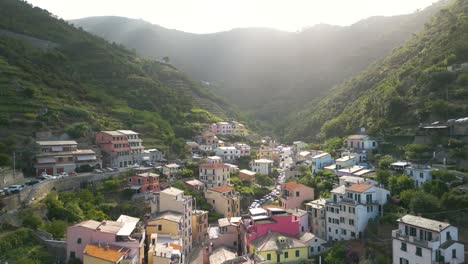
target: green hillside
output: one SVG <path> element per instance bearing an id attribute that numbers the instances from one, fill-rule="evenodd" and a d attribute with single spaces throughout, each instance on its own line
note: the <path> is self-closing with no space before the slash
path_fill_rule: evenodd
<path id="1" fill-rule="evenodd" d="M 371 17 L 346 27 L 327 25 L 318 25 L 295 32 L 287 32 L 265 28 L 241 28 L 228 31 L 209 34 L 195 34 L 164 28 L 141 20 L 118 17 L 92 17 L 70 21 L 72 23 L 108 40 L 117 42 L 136 50 L 138 54 L 160 59 L 167 55 L 175 65 L 194 78 L 212 83 L 214 91 L 226 97 L 256 118 L 273 127 L 284 127 L 284 122 L 289 113 L 301 110 L 305 104 L 312 100 L 316 101 L 329 93 L 330 88 L 357 74 L 377 59 L 381 59 L 403 43 L 414 33 L 422 29 L 425 22 L 443 6 L 443 2 L 439 2 L 423 10 L 411 14 L 388 17 Z"/>
<path id="2" fill-rule="evenodd" d="M 204 86 L 190 80 L 171 65 L 141 58 L 122 46 L 108 42 L 76 28 L 46 11 L 19 0 L 1 0 L 0 5 L 0 139 L 15 136 L 17 147 L 29 145 L 34 132 L 51 130 L 56 132 L 67 131 L 74 136 L 82 136 L 93 130 L 127 128 L 141 132 L 147 147 L 155 147 L 176 152 L 180 151 L 185 141 L 181 139 L 191 137 L 207 122 L 211 122 L 223 117 L 235 115 L 233 108 L 207 90 Z M 214 110 L 215 115 L 205 110 Z"/>
<path id="3" fill-rule="evenodd" d="M 300 113 L 293 115 L 287 135 L 290 139 L 305 137 L 309 139 L 316 139 L 316 135 L 320 132 L 322 137 L 340 136 L 354 132 L 360 127 L 367 127 L 372 134 L 383 133 L 391 129 L 393 133 L 398 133 L 399 129 L 406 126 L 415 127 L 421 122 L 430 122 L 452 118 L 468 116 L 468 70 L 452 72 L 447 70 L 447 66 L 457 63 L 468 62 L 468 1 L 460 0 L 452 2 L 426 23 L 423 31 L 413 37 L 401 47 L 394 50 L 391 55 L 380 61 L 371 65 L 362 73 L 334 88 L 326 98 L 315 104 L 310 104 Z"/>

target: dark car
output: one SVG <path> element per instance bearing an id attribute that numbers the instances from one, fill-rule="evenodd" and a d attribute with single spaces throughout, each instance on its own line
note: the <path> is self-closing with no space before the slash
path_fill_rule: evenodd
<path id="1" fill-rule="evenodd" d="M 25 185 L 30 186 L 32 186 L 36 184 L 40 183 L 40 180 L 36 179 L 29 181 L 25 183 Z"/>

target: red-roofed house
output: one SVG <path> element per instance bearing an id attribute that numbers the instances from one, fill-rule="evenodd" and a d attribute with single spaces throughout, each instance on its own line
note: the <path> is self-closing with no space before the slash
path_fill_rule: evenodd
<path id="1" fill-rule="evenodd" d="M 233 217 L 240 216 L 240 197 L 239 193 L 235 192 L 234 188 L 225 185 L 223 186 L 213 187 L 206 190 L 205 193 L 205 197 L 208 203 L 212 205 L 215 211 L 222 214 L 226 217 Z"/>
<path id="2" fill-rule="evenodd" d="M 281 186 L 282 190 L 281 197 L 279 202 L 281 207 L 287 209 L 291 209 L 302 208 L 302 203 L 305 201 L 314 200 L 314 189 L 305 185 L 293 182 L 287 182 Z"/>

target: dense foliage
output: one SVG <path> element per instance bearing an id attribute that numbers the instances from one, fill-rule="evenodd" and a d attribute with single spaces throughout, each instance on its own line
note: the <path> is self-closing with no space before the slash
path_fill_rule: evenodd
<path id="1" fill-rule="evenodd" d="M 31 136 L 32 131 L 64 131 L 75 137 L 88 136 L 90 131 L 128 128 L 138 131 L 142 134 L 146 146 L 155 147 L 177 153 L 183 150 L 184 142 L 183 138 L 191 137 L 202 128 L 204 123 L 221 120 L 218 117 L 200 108 L 204 106 L 193 101 L 193 96 L 202 101 L 204 105 L 214 103 L 211 98 L 217 99 L 201 85 L 191 81 L 170 65 L 140 58 L 122 46 L 110 43 L 74 27 L 46 11 L 19 0 L 5 0 L 0 3 L 0 138 L 14 132 L 21 139 L 16 142 L 19 146 L 27 146 L 30 142 L 22 142 Z M 0 164 L 8 164 L 10 159 L 0 154 Z M 224 112 L 218 109 L 218 114 L 224 116 Z"/>
<path id="2" fill-rule="evenodd" d="M 426 23 L 423 31 L 413 37 L 401 47 L 394 50 L 392 54 L 384 59 L 371 65 L 363 72 L 357 76 L 333 89 L 329 95 L 319 103 L 310 104 L 305 110 L 297 114 L 289 132 L 289 138 L 307 137 L 314 139 L 315 135 L 320 132 L 322 137 L 326 138 L 354 133 L 360 127 L 367 127 L 371 134 L 385 133 L 390 131 L 394 134 L 401 128 L 406 126 L 415 127 L 422 122 L 429 122 L 467 116 L 468 93 L 466 88 L 468 77 L 468 70 L 456 71 L 449 71 L 447 67 L 457 63 L 463 63 L 468 61 L 468 49 L 466 45 L 468 41 L 468 16 L 466 12 L 468 6 L 468 2 L 464 0 L 453 1 Z"/>
<path id="3" fill-rule="evenodd" d="M 46 247 L 41 242 L 32 231 L 24 228 L 22 228 L 15 230 L 8 230 L 5 232 L 0 233 L 0 262 L 5 263 L 32 264 L 53 263 L 53 258 L 47 251 Z"/>

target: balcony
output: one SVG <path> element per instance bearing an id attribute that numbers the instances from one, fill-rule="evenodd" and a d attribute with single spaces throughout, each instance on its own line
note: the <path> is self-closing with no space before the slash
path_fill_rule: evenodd
<path id="1" fill-rule="evenodd" d="M 396 238 L 404 241 L 408 243 L 414 244 L 418 246 L 427 248 L 432 249 L 438 246 L 438 245 L 433 243 L 439 242 L 439 240 L 438 239 L 434 239 L 430 241 L 420 239 L 417 237 L 412 236 L 404 234 L 403 230 L 397 229 L 396 230 L 392 230 L 392 238 Z"/>

